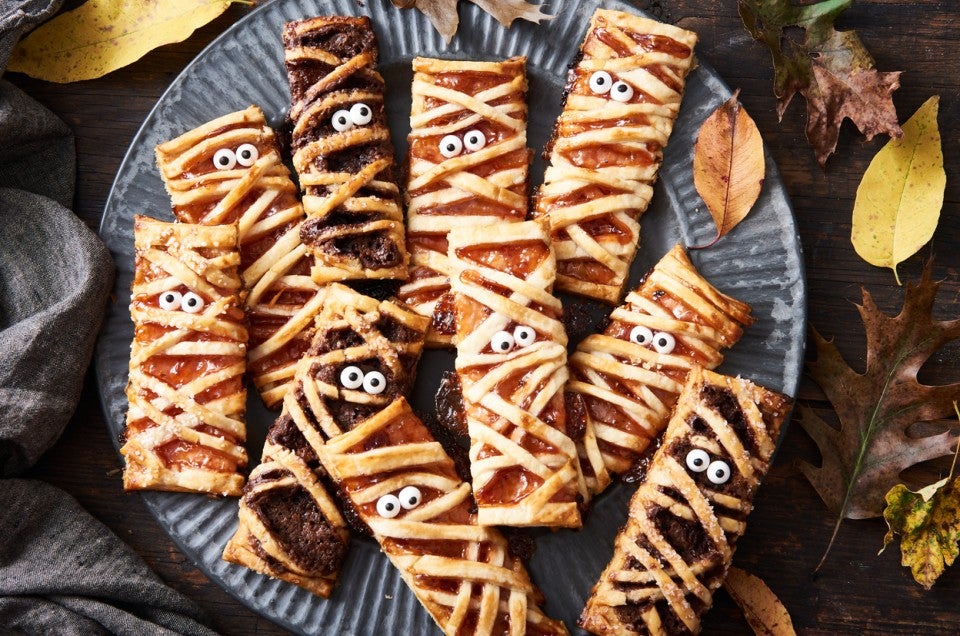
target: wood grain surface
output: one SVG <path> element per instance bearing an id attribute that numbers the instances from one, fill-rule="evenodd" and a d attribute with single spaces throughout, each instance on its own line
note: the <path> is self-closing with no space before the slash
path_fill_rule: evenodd
<path id="1" fill-rule="evenodd" d="M 788 608 L 800 633 L 960 634 L 960 566 L 953 568 L 927 593 L 912 581 L 895 545 L 878 556 L 886 528 L 882 520 L 845 521 L 833 551 L 819 575 L 813 572 L 831 534 L 833 518 L 794 465 L 799 458 L 819 462 L 817 449 L 796 423 L 789 428 L 775 463 L 759 495 L 734 563 L 764 579 Z M 858 258 L 849 241 L 851 214 L 856 188 L 867 165 L 886 138 L 865 142 L 849 122 L 844 125 L 836 153 L 821 171 L 804 136 L 805 104 L 799 96 L 778 123 L 773 92 L 773 73 L 769 54 L 743 30 L 734 0 L 635 0 L 663 20 L 700 33 L 697 55 L 715 67 L 732 88 L 741 88 L 741 102 L 754 119 L 778 164 L 793 203 L 804 250 L 810 323 L 832 340 L 855 369 L 865 365 L 864 337 L 855 306 L 864 284 L 884 311 L 897 312 L 903 295 L 890 271 L 871 267 Z M 944 280 L 936 307 L 939 318 L 960 316 L 960 262 L 960 100 L 960 4 L 954 0 L 860 0 L 839 19 L 841 28 L 855 28 L 883 71 L 904 71 L 894 99 L 902 122 L 932 94 L 941 94 L 940 122 L 948 183 L 940 225 L 933 242 L 899 268 L 902 281 L 918 280 L 924 259 L 935 256 L 935 278 Z M 210 581 L 177 550 L 136 496 L 122 494 L 121 465 L 102 418 L 93 379 L 89 376 L 77 411 L 60 441 L 27 476 L 60 485 L 136 550 L 165 581 L 202 605 L 215 629 L 230 635 L 279 634 L 284 631 L 251 612 Z M 157 98 L 196 53 L 249 9 L 236 6 L 182 43 L 159 48 L 140 61 L 102 79 L 58 86 L 11 73 L 7 78 L 62 117 L 75 131 L 79 162 L 75 211 L 92 229 L 97 227 L 111 183 L 131 139 Z M 939 351 L 921 372 L 920 380 L 936 384 L 960 380 L 960 344 Z M 704 625 L 705 633 L 744 633 L 749 631 L 734 604 L 722 593 Z M 815 383 L 805 376 L 798 397 L 822 414 L 830 411 Z M 912 470 L 905 476 L 913 485 L 933 482 L 945 463 Z M 564 10 L 560 0 L 551 3 L 551 11 Z"/>

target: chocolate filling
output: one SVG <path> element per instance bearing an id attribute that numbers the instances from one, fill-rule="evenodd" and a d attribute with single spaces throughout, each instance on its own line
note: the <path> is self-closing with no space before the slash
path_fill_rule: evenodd
<path id="1" fill-rule="evenodd" d="M 267 434 L 267 441 L 292 451 L 308 464 L 315 464 L 318 460 L 312 448 L 289 414 L 282 414 L 270 427 Z"/>
<path id="2" fill-rule="evenodd" d="M 710 539 L 698 521 L 687 521 L 675 515 L 666 509 L 659 509 L 652 519 L 657 529 L 664 537 L 688 563 L 695 561 L 708 553 L 716 551 Z"/>
<path id="3" fill-rule="evenodd" d="M 712 385 L 707 385 L 702 388 L 701 397 L 710 407 L 718 412 L 731 426 L 741 440 L 748 441 L 747 448 L 748 452 L 753 451 L 755 446 L 751 430 L 744 414 L 734 394 L 729 388 Z"/>
<path id="4" fill-rule="evenodd" d="M 325 237 L 327 227 L 324 219 L 310 219 L 302 225 L 300 235 L 303 242 L 328 255 L 346 257 L 359 261 L 364 268 L 369 269 L 391 268 L 400 265 L 403 259 L 399 248 L 386 232 L 376 232 L 343 236 Z"/>
<path id="5" fill-rule="evenodd" d="M 423 333 L 419 331 L 409 327 L 387 314 L 382 314 L 376 324 L 377 329 L 391 342 L 401 343 L 416 342 L 423 338 Z"/>
<path id="6" fill-rule="evenodd" d="M 308 355 L 321 355 L 336 350 L 340 350 L 364 344 L 364 339 L 350 328 L 341 328 L 339 329 L 326 329 L 319 332 L 314 340 Z"/>

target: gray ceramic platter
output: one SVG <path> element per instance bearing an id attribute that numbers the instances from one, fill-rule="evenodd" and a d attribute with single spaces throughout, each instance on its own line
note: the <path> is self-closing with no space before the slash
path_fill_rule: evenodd
<path id="1" fill-rule="evenodd" d="M 419 12 L 397 10 L 385 0 L 274 0 L 251 12 L 211 44 L 176 78 L 144 122 L 121 165 L 106 206 L 100 231 L 117 264 L 115 298 L 97 347 L 96 367 L 102 404 L 114 441 L 122 432 L 126 409 L 124 392 L 133 328 L 128 311 L 133 265 L 133 215 L 139 213 L 170 220 L 169 202 L 154 162 L 153 149 L 159 143 L 223 114 L 259 103 L 273 125 L 281 125 L 289 100 L 280 34 L 285 21 L 318 15 L 370 15 L 379 38 L 381 70 L 388 83 L 387 110 L 398 155 L 405 153 L 410 101 L 411 61 L 416 55 L 469 59 L 500 59 L 517 54 L 528 56 L 530 115 L 528 140 L 538 155 L 559 112 L 566 69 L 583 37 L 589 17 L 598 6 L 637 11 L 618 1 L 565 0 L 558 18 L 540 25 L 518 22 L 508 31 L 472 4 L 461 2 L 459 34 L 448 47 Z M 328 600 L 220 560 L 220 553 L 237 525 L 237 501 L 174 493 L 143 493 L 145 504 L 185 554 L 215 582 L 256 612 L 297 633 L 336 634 L 435 634 L 433 623 L 372 540 L 354 538 L 338 588 Z M 690 253 L 694 262 L 711 282 L 723 291 L 752 304 L 757 321 L 729 353 L 721 370 L 794 395 L 803 358 L 806 310 L 802 258 L 791 208 L 775 165 L 767 155 L 764 189 L 752 214 L 713 248 Z M 674 244 L 696 245 L 708 242 L 716 230 L 692 183 L 692 154 L 697 131 L 702 122 L 731 92 L 710 67 L 702 63 L 689 77 L 681 112 L 670 140 L 652 204 L 642 220 L 641 247 L 630 278 L 632 286 Z M 530 564 L 532 576 L 546 595 L 548 614 L 563 619 L 572 630 L 590 589 L 609 558 L 615 531 L 624 521 L 631 488 L 620 483 L 598 498 L 582 530 L 536 534 L 537 551 Z M 431 411 L 441 372 L 453 368 L 453 357 L 445 352 L 425 353 L 412 401 L 420 410 Z M 249 457 L 259 458 L 265 433 L 273 418 L 251 389 L 248 410 Z M 533 166 L 532 183 L 539 183 L 544 168 L 538 158 Z"/>

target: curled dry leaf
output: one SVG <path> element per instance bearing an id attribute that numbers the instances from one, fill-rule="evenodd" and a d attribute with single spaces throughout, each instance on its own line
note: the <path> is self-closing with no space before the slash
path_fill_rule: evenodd
<path id="1" fill-rule="evenodd" d="M 764 180 L 765 168 L 762 139 L 755 123 L 738 102 L 739 89 L 732 97 L 705 120 L 700 129 L 695 146 L 693 166 L 695 187 L 705 203 L 717 227 L 717 236 L 706 247 L 714 244 L 744 219 L 757 200 Z"/>
<path id="2" fill-rule="evenodd" d="M 871 265 L 892 268 L 898 284 L 897 265 L 914 254 L 931 239 L 937 226 L 943 202 L 946 182 L 940 133 L 937 122 L 939 96 L 934 96 L 926 101 L 903 126 L 903 138 L 890 140 L 873 158 L 858 187 L 853 213 L 851 239 L 857 253 Z"/>
<path id="3" fill-rule="evenodd" d="M 795 631 L 789 614 L 777 597 L 761 579 L 738 568 L 731 567 L 724 582 L 724 587 L 743 612 L 754 633 L 760 636 L 795 636 Z"/>
<path id="4" fill-rule="evenodd" d="M 8 70 L 22 72 L 39 79 L 61 83 L 97 78 L 133 62 L 158 46 L 184 40 L 196 29 L 222 14 L 231 5 L 231 0 L 166 0 L 159 2 L 144 0 L 89 0 L 76 9 L 60 14 L 34 31 L 17 45 L 11 55 Z"/>
<path id="5" fill-rule="evenodd" d="M 421 11 L 430 21 L 448 44 L 457 32 L 459 22 L 458 11 L 458 0 L 391 0 L 394 5 L 400 8 L 415 8 Z M 475 4 L 495 18 L 503 27 L 509 27 L 515 19 L 522 19 L 538 23 L 544 20 L 549 20 L 555 17 L 543 12 L 543 6 L 522 0 L 470 0 Z"/>

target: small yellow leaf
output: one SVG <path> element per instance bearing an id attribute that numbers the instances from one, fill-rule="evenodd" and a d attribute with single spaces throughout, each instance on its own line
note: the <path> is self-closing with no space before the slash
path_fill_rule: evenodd
<path id="1" fill-rule="evenodd" d="M 232 0 L 89 0 L 77 9 L 63 13 L 37 29 L 18 44 L 11 55 L 8 70 L 22 72 L 39 79 L 62 83 L 96 78 L 134 62 L 156 47 L 186 39 L 195 29 L 209 22 L 224 12 Z"/>
<path id="2" fill-rule="evenodd" d="M 871 161 L 858 188 L 853 213 L 851 240 L 857 253 L 871 265 L 892 268 L 899 284 L 896 266 L 914 254 L 931 239 L 936 228 L 943 203 L 946 179 L 937 119 L 939 96 L 934 96 L 926 101 L 903 126 L 903 136 L 887 143 Z"/>
<path id="3" fill-rule="evenodd" d="M 739 90 L 732 97 L 705 120 L 700 129 L 695 146 L 693 167 L 695 187 L 705 203 L 718 229 L 717 235 L 707 247 L 725 235 L 744 219 L 758 198 L 765 175 L 765 167 L 762 141 L 755 123 L 737 101 Z"/>
<path id="4" fill-rule="evenodd" d="M 724 587 L 743 612 L 755 634 L 765 636 L 796 636 L 789 614 L 777 597 L 761 579 L 738 568 L 731 567 L 724 583 Z"/>

